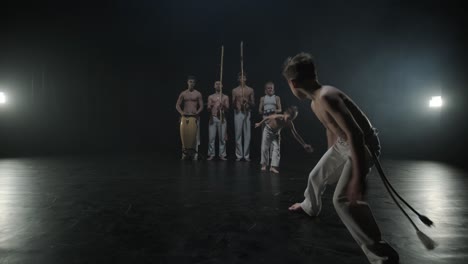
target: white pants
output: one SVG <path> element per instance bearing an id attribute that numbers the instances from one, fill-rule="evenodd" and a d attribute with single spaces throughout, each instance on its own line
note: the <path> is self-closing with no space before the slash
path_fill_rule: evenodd
<path id="1" fill-rule="evenodd" d="M 271 159 L 273 152 L 272 154 L 273 150 L 273 146 L 271 144 L 269 148 L 270 152 L 269 155 L 269 159 L 267 159 L 267 160 Z M 267 123 L 263 123 L 262 126 L 262 143 L 263 141 L 263 130 L 266 124 Z M 269 116 L 270 115 L 263 115 L 263 119 Z M 271 115 L 274 113 L 269 114 Z"/>
<path id="2" fill-rule="evenodd" d="M 209 137 L 208 152 L 208 156 L 215 156 L 215 144 L 216 134 L 218 134 L 219 142 L 219 157 L 226 157 L 225 139 L 226 131 L 226 120 L 223 122 L 218 118 L 214 116 L 212 118 L 212 122 L 210 122 L 209 127 Z"/>
<path id="3" fill-rule="evenodd" d="M 307 187 L 304 193 L 305 199 L 301 204 L 302 209 L 310 216 L 315 216 L 320 213 L 322 206 L 321 196 L 325 190 L 327 184 L 333 184 L 337 183 L 333 198 L 333 203 L 338 215 L 349 231 L 366 255 L 370 263 L 376 264 L 385 263 L 388 257 L 388 253 L 383 253 L 375 248 L 383 245 L 393 250 L 389 245 L 382 241 L 381 234 L 368 204 L 365 200 L 357 201 L 357 205 L 351 207 L 346 196 L 346 188 L 352 175 L 352 163 L 349 144 L 339 138 L 335 144 L 326 152 L 311 172 L 308 179 Z M 366 163 L 370 172 L 370 169 L 373 164 L 369 155 Z"/>
<path id="4" fill-rule="evenodd" d="M 243 158 L 249 159 L 250 151 L 251 126 L 250 117 L 250 112 L 235 111 L 234 116 L 235 133 L 236 145 L 236 156 L 238 159 Z M 242 143 L 242 133 L 244 138 Z"/>
<path id="5" fill-rule="evenodd" d="M 262 136 L 261 155 L 261 160 L 260 164 L 266 166 L 269 162 L 270 152 L 271 154 L 271 166 L 275 167 L 279 167 L 280 157 L 280 131 L 274 132 L 267 123 L 264 127 Z"/>

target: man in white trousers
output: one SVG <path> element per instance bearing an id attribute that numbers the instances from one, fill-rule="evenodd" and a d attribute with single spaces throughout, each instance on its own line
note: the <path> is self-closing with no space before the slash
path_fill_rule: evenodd
<path id="1" fill-rule="evenodd" d="M 218 135 L 219 149 L 218 155 L 221 160 L 226 160 L 226 130 L 227 126 L 226 117 L 227 110 L 229 109 L 229 97 L 221 92 L 222 85 L 220 81 L 216 81 L 214 85 L 215 93 L 209 96 L 208 99 L 207 108 L 210 113 L 209 128 L 209 135 L 208 156 L 207 160 L 212 160 L 215 156 L 215 143 L 216 135 Z"/>
<path id="2" fill-rule="evenodd" d="M 235 141 L 236 139 L 236 161 L 241 161 L 243 158 L 246 161 L 250 161 L 250 150 L 251 128 L 251 109 L 255 106 L 254 92 L 253 88 L 247 86 L 245 83 L 247 78 L 245 74 L 239 74 L 238 79 L 240 85 L 232 90 L 232 102 L 234 109 Z M 243 135 L 243 141 L 241 140 Z"/>
<path id="3" fill-rule="evenodd" d="M 275 90 L 273 81 L 268 81 L 265 85 L 265 96 L 260 97 L 259 110 L 259 114 L 265 118 L 271 115 L 275 114 L 279 114 L 282 112 L 281 101 L 279 96 L 275 95 Z M 266 160 L 266 165 L 270 164 L 270 159 L 273 159 L 273 149 L 276 148 L 272 145 L 266 148 L 269 150 L 270 156 Z M 264 137 L 264 133 L 262 133 L 262 146 L 263 148 Z M 262 170 L 266 170 L 266 166 L 264 169 L 262 166 Z M 262 152 L 263 154 L 263 149 Z"/>
<path id="4" fill-rule="evenodd" d="M 294 204 L 288 209 L 292 211 L 303 211 L 311 216 L 316 216 L 320 213 L 322 205 L 321 196 L 327 184 L 337 184 L 333 198 L 333 203 L 338 215 L 341 219 L 370 262 L 374 264 L 391 263 L 399 263 L 398 253 L 386 242 L 382 239 L 380 231 L 364 195 L 366 178 L 373 164 L 370 154 L 366 149 L 366 144 L 372 152 L 380 154 L 380 145 L 376 130 L 372 126 L 368 118 L 360 109 L 346 94 L 334 87 L 320 84 L 317 79 L 314 62 L 310 54 L 300 53 L 286 61 L 283 72 L 293 94 L 300 99 L 308 99 L 312 101 L 311 108 L 319 120 L 326 128 L 329 149 L 320 160 L 309 175 L 306 189 L 304 193 L 305 198 L 303 202 Z"/>

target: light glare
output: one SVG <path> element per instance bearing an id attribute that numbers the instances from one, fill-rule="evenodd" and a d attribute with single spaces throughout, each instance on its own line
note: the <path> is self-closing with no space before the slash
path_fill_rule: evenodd
<path id="1" fill-rule="evenodd" d="M 429 107 L 433 108 L 440 107 L 441 107 L 443 103 L 442 101 L 442 97 L 440 96 L 433 96 L 431 100 L 429 102 Z"/>
<path id="2" fill-rule="evenodd" d="M 0 104 L 5 104 L 6 102 L 6 97 L 5 93 L 1 92 L 0 93 Z"/>

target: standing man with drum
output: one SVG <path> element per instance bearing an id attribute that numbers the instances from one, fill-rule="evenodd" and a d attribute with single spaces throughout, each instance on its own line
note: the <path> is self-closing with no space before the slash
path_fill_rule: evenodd
<path id="1" fill-rule="evenodd" d="M 198 160 L 198 146 L 200 143 L 200 133 L 199 114 L 203 109 L 203 101 L 201 93 L 195 89 L 196 79 L 194 76 L 188 76 L 187 81 L 187 89 L 180 93 L 175 107 L 181 116 L 181 125 L 180 129 L 182 142 L 183 146 L 182 151 L 182 159 L 191 158 L 194 160 Z"/>

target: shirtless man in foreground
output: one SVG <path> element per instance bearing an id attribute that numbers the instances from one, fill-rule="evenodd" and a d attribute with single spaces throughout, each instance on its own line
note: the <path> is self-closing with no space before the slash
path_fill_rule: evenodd
<path id="1" fill-rule="evenodd" d="M 193 161 L 198 159 L 198 147 L 200 143 L 200 131 L 199 114 L 203 109 L 203 102 L 201 93 L 195 89 L 196 82 L 196 78 L 193 76 L 188 76 L 187 81 L 187 89 L 181 92 L 176 103 L 176 108 L 180 115 L 183 116 L 187 115 L 190 116 L 197 116 L 197 123 L 198 127 L 197 132 L 197 137 L 196 152 L 193 157 Z M 187 158 L 185 153 L 182 153 L 182 160 Z M 184 105 L 182 110 L 181 105 Z"/>
<path id="2" fill-rule="evenodd" d="M 305 198 L 303 202 L 294 204 L 289 207 L 289 211 L 302 211 L 311 216 L 317 216 L 320 212 L 322 205 L 321 196 L 325 189 L 326 184 L 337 184 L 333 198 L 333 204 L 339 216 L 355 240 L 364 252 L 370 263 L 399 263 L 398 253 L 388 244 L 383 240 L 379 229 L 364 195 L 366 177 L 373 165 L 371 157 L 365 148 L 366 144 L 371 150 L 380 155 L 380 145 L 377 133 L 366 116 L 360 109 L 346 94 L 334 87 L 320 84 L 317 79 L 314 62 L 310 54 L 300 53 L 286 61 L 283 72 L 293 94 L 299 99 L 307 99 L 312 101 L 311 106 L 312 110 L 326 129 L 328 145 L 328 150 L 322 157 L 310 174 L 304 194 Z"/>

